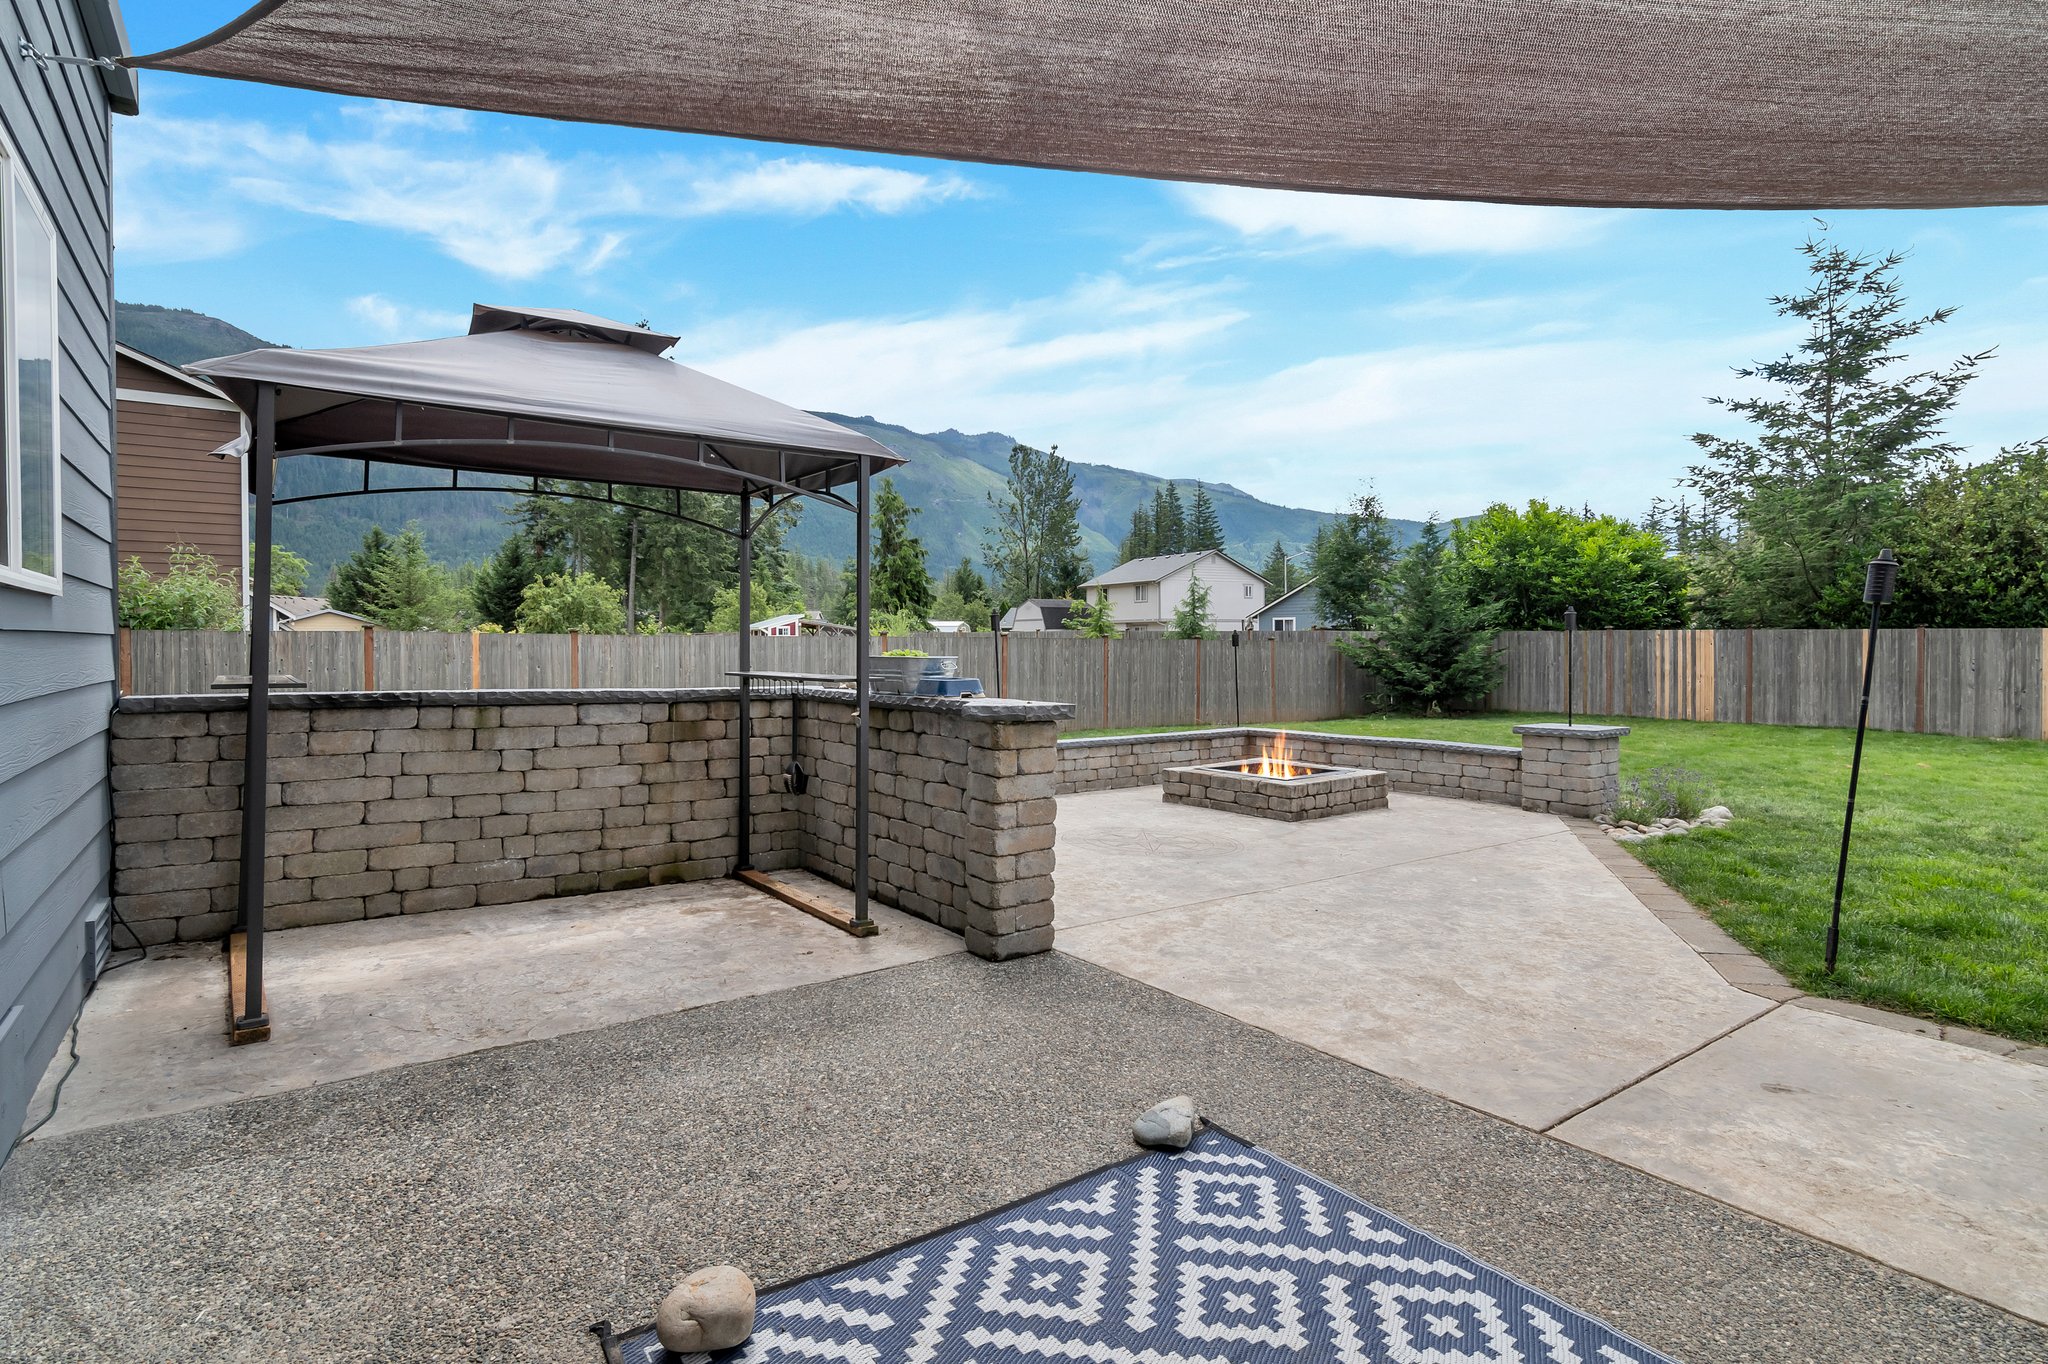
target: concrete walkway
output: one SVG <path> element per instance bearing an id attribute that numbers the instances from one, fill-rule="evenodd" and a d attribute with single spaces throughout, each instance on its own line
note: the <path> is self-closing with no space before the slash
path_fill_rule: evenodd
<path id="1" fill-rule="evenodd" d="M 2033 1318 L 2048 1322 L 2048 1068 L 1815 1008 L 1711 928 L 1654 913 L 1607 864 L 1627 856 L 1586 842 L 1560 819 L 1491 805 L 1396 796 L 1389 810 L 1291 826 L 1161 802 L 1156 788 L 1066 796 L 1060 804 L 1060 949 L 1336 1056 L 1634 1166 Z"/>

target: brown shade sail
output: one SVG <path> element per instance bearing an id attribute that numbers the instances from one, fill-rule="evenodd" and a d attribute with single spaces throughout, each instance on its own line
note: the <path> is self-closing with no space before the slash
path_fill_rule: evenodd
<path id="1" fill-rule="evenodd" d="M 2048 201 L 2048 6 L 2037 0 L 804 0 L 268 0 L 234 23 L 184 47 L 136 60 L 146 66 L 421 103 L 872 150 L 1192 180 L 1394 195 L 1564 204 L 1738 207 L 1945 206 Z"/>
<path id="2" fill-rule="evenodd" d="M 854 481 L 864 460 L 870 473 L 903 464 L 903 458 L 867 436 L 659 357 L 678 338 L 579 312 L 475 306 L 470 335 L 368 347 L 328 350 L 262 349 L 190 364 L 253 416 L 258 386 L 276 387 L 276 448 L 279 456 L 351 445 L 350 458 L 450 469 L 732 494 L 773 484 L 798 491 L 822 491 Z"/>

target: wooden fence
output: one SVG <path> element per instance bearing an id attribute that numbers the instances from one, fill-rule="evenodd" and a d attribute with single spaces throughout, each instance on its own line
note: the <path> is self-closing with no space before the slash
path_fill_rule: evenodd
<path id="1" fill-rule="evenodd" d="M 1621 631 L 1579 631 L 1572 686 L 1575 710 L 1584 714 L 1832 727 L 1855 725 L 1867 634 L 1859 630 L 1701 630 Z M 2048 739 L 2048 629 L 1904 629 L 1880 631 L 1870 721 L 1874 728 L 1976 737 Z M 1508 632 L 1499 638 L 1509 666 L 1503 684 L 1487 701 L 1495 709 L 1560 713 L 1565 707 L 1566 637 L 1562 632 Z"/>
<path id="2" fill-rule="evenodd" d="M 988 694 L 1075 704 L 1074 728 L 1143 727 L 1211 723 L 1301 721 L 1359 712 L 1371 701 L 1369 680 L 1320 634 L 1247 634 L 1236 648 L 1225 638 L 1199 643 L 1149 635 L 1102 641 L 1065 635 L 929 634 L 879 639 L 878 648 L 907 648 L 960 656 L 960 674 L 982 678 Z M 595 636 L 280 631 L 273 636 L 274 672 L 292 675 L 313 690 L 581 689 L 728 685 L 738 660 L 736 635 Z M 238 633 L 183 631 L 123 632 L 119 647 L 121 688 L 128 695 L 208 692 L 217 678 L 247 675 L 247 637 Z M 850 636 L 757 637 L 752 648 L 754 669 L 850 675 L 856 658 Z"/>

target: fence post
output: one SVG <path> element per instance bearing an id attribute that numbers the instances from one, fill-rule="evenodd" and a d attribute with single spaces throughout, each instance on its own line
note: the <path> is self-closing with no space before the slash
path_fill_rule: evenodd
<path id="1" fill-rule="evenodd" d="M 1198 728 L 1202 723 L 1202 666 L 1206 640 L 1198 639 L 1196 643 L 1195 656 L 1194 722 Z"/>
<path id="2" fill-rule="evenodd" d="M 574 690 L 580 688 L 580 633 L 572 630 L 569 634 L 569 689 Z"/>
<path id="3" fill-rule="evenodd" d="M 1277 635 L 1269 636 L 1269 697 L 1273 722 L 1277 724 L 1281 719 L 1277 679 Z"/>
<path id="4" fill-rule="evenodd" d="M 1744 724 L 1753 723 L 1754 703 L 1754 628 L 1745 629 L 1746 647 L 1744 693 Z"/>
<path id="5" fill-rule="evenodd" d="M 1926 638 L 1926 626 L 1916 626 L 1916 662 L 1914 732 L 1923 733 L 1925 728 Z"/>
<path id="6" fill-rule="evenodd" d="M 122 626 L 118 632 L 117 659 L 117 678 L 118 694 L 124 696 L 133 694 L 133 647 L 130 628 Z"/>
<path id="7" fill-rule="evenodd" d="M 362 647 L 363 687 L 366 692 L 376 691 L 375 664 L 375 630 L 373 626 L 365 625 L 361 631 Z"/>
<path id="8" fill-rule="evenodd" d="M 471 641 L 471 690 L 481 690 L 480 632 L 473 629 L 470 633 Z"/>
<path id="9" fill-rule="evenodd" d="M 1102 649 L 1102 728 L 1112 727 L 1110 716 L 1110 639 L 1105 635 L 1101 641 Z"/>

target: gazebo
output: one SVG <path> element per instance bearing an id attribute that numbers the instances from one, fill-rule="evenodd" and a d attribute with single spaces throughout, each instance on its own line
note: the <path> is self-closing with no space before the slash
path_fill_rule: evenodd
<path id="1" fill-rule="evenodd" d="M 633 503 L 641 512 L 674 516 L 732 536 L 736 541 L 740 619 L 750 619 L 753 538 L 765 518 L 798 497 L 820 501 L 855 513 L 857 581 L 854 924 L 868 923 L 869 689 L 869 532 L 872 476 L 905 460 L 866 436 L 662 358 L 679 338 L 576 311 L 476 306 L 467 336 L 337 350 L 264 349 L 200 362 L 189 367 L 213 380 L 250 418 L 245 466 L 252 500 L 252 599 L 268 600 L 274 507 L 284 503 L 400 491 L 528 491 L 616 504 L 620 487 L 670 493 L 669 508 Z M 245 935 L 245 966 L 231 1032 L 249 1041 L 267 1035 L 262 968 L 266 800 L 268 739 L 271 672 L 269 632 L 251 630 L 237 921 Z M 274 495 L 277 461 L 314 455 L 363 462 L 360 486 L 281 498 Z M 750 866 L 751 790 L 750 721 L 751 635 L 739 634 L 739 762 L 736 871 Z M 708 522 L 684 511 L 685 490 L 737 498 L 733 525 Z M 388 463 L 419 472 L 416 481 L 372 482 L 371 467 Z"/>

